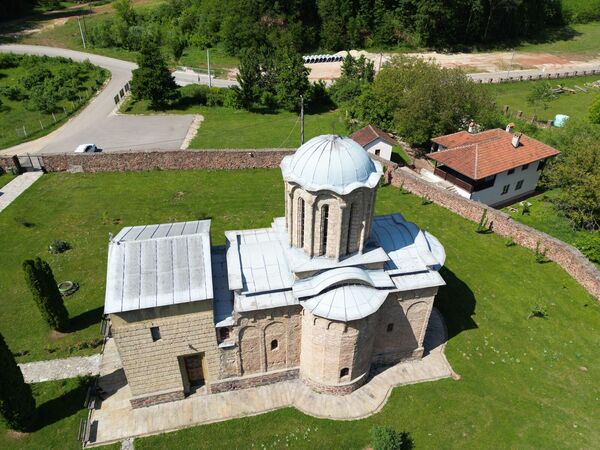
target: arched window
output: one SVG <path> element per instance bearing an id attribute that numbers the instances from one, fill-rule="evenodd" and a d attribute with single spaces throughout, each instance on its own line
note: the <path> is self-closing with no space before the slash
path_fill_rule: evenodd
<path id="1" fill-rule="evenodd" d="M 270 347 L 272 351 L 277 349 L 278 347 L 278 340 L 275 339 L 271 341 L 270 346 Z"/>
<path id="2" fill-rule="evenodd" d="M 321 238 L 321 253 L 322 255 L 327 253 L 328 227 L 329 205 L 324 205 L 321 210 L 322 237 Z"/>
<path id="3" fill-rule="evenodd" d="M 347 242 L 346 253 L 350 253 L 351 251 L 351 237 L 352 229 L 353 209 L 353 204 L 350 204 L 349 208 L 348 209 L 348 219 L 347 238 Z"/>
<path id="4" fill-rule="evenodd" d="M 340 372 L 340 378 L 343 378 L 349 376 L 349 368 L 342 368 Z"/>
<path id="5" fill-rule="evenodd" d="M 387 326 L 387 329 L 386 329 L 388 333 L 393 331 L 394 325 L 393 323 L 389 323 Z"/>
<path id="6" fill-rule="evenodd" d="M 225 327 L 219 329 L 219 337 L 221 341 L 223 341 L 229 339 L 230 335 L 230 331 L 229 328 Z"/>
<path id="7" fill-rule="evenodd" d="M 303 198 L 299 198 L 298 201 L 298 237 L 299 247 L 303 248 L 304 244 L 304 230 L 305 208 L 305 202 Z"/>

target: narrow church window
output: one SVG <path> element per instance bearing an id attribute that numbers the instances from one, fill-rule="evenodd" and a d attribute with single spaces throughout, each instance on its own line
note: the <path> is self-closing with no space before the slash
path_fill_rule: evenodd
<path id="1" fill-rule="evenodd" d="M 346 253 L 350 253 L 351 247 L 351 240 L 350 242 L 351 236 L 353 213 L 353 204 L 350 204 L 350 206 L 348 210 L 348 215 L 349 219 L 348 219 L 347 240 L 347 244 Z"/>
<path id="2" fill-rule="evenodd" d="M 150 328 L 152 338 L 154 342 L 161 339 L 160 328 L 157 326 Z"/>
<path id="3" fill-rule="evenodd" d="M 305 202 L 303 198 L 299 198 L 298 201 L 299 229 L 298 227 L 299 239 L 299 247 L 303 247 L 304 245 L 304 229 L 305 207 Z"/>
<path id="4" fill-rule="evenodd" d="M 349 368 L 342 368 L 340 372 L 340 378 L 341 378 L 345 377 L 349 375 Z"/>
<path id="5" fill-rule="evenodd" d="M 219 329 L 219 336 L 221 341 L 223 341 L 229 339 L 230 335 L 230 331 L 229 328 L 225 327 Z"/>
<path id="6" fill-rule="evenodd" d="M 272 350 L 276 350 L 278 347 L 278 341 L 276 340 L 272 340 L 270 345 L 271 349 Z"/>
<path id="7" fill-rule="evenodd" d="M 394 325 L 393 323 L 389 323 L 387 326 L 387 331 L 388 333 L 393 331 Z"/>
<path id="8" fill-rule="evenodd" d="M 322 237 L 321 250 L 321 254 L 326 254 L 327 250 L 328 228 L 329 205 L 324 205 L 321 210 L 322 224 Z"/>

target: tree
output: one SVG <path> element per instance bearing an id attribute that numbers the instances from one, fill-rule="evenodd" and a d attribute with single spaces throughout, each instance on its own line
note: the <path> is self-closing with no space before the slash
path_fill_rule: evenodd
<path id="1" fill-rule="evenodd" d="M 331 89 L 331 97 L 338 105 L 345 104 L 355 99 L 361 95 L 366 85 L 373 82 L 374 76 L 374 63 L 366 58 L 362 55 L 356 59 L 348 52 L 342 63 L 341 73 L 341 77 L 336 80 Z"/>
<path id="2" fill-rule="evenodd" d="M 295 111 L 299 109 L 300 96 L 306 94 L 310 87 L 308 79 L 309 70 L 304 66 L 304 62 L 300 54 L 291 48 L 287 48 L 279 49 L 276 53 L 276 68 L 275 91 L 278 105 L 289 111 Z"/>
<path id="3" fill-rule="evenodd" d="M 150 101 L 150 108 L 155 110 L 163 108 L 168 102 L 178 98 L 178 88 L 162 56 L 158 47 L 152 42 L 146 42 L 143 45 L 138 58 L 138 68 L 133 71 L 131 85 L 131 91 L 134 98 L 138 100 L 145 99 Z"/>
<path id="4" fill-rule="evenodd" d="M 549 142 L 560 150 L 561 154 L 551 162 L 545 174 L 550 187 L 558 188 L 558 196 L 555 201 L 557 207 L 573 222 L 576 227 L 592 230 L 600 228 L 600 130 L 596 125 L 570 120 L 565 129 L 558 132 Z"/>
<path id="5" fill-rule="evenodd" d="M 27 431 L 30 427 L 35 417 L 35 401 L 32 395 L 31 387 L 25 383 L 22 373 L 15 360 L 1 333 L 0 335 L 0 415 L 9 428 L 18 431 Z"/>
<path id="6" fill-rule="evenodd" d="M 34 260 L 28 260 L 24 261 L 23 266 L 26 282 L 30 290 L 43 318 L 50 327 L 55 330 L 62 331 L 67 330 L 69 320 L 67 311 L 64 305 L 63 299 L 60 293 L 55 279 L 49 264 L 38 257 Z"/>
<path id="7" fill-rule="evenodd" d="M 250 109 L 253 105 L 260 97 L 261 69 L 258 59 L 254 53 L 248 50 L 245 50 L 241 52 L 238 73 L 236 76 L 239 86 L 235 87 L 238 102 L 244 109 Z"/>
<path id="8" fill-rule="evenodd" d="M 483 87 L 474 83 L 459 69 L 445 69 L 423 59 L 398 56 L 384 66 L 375 79 L 370 89 L 365 90 L 349 107 L 350 117 L 364 123 L 370 122 L 384 129 L 395 130 L 411 144 L 427 145 L 432 137 L 457 131 L 473 120 L 485 128 L 499 125 L 499 117 L 491 97 Z"/>
<path id="9" fill-rule="evenodd" d="M 131 0 L 114 0 L 112 4 L 113 9 L 114 9 L 119 17 L 129 26 L 135 25 L 137 21 L 137 16 L 133 7 Z"/>
<path id="10" fill-rule="evenodd" d="M 557 99 L 557 94 L 553 90 L 549 82 L 543 82 L 534 84 L 531 92 L 527 98 L 529 104 L 535 107 L 541 105 L 545 111 L 548 107 L 548 102 Z"/>
<path id="11" fill-rule="evenodd" d="M 589 109 L 588 116 L 591 123 L 596 124 L 600 124 L 600 95 L 598 95 L 593 102 Z"/>
<path id="12" fill-rule="evenodd" d="M 170 35 L 168 40 L 168 44 L 175 59 L 178 60 L 180 59 L 187 45 L 187 42 L 184 35 L 180 32 L 175 32 Z"/>
<path id="13" fill-rule="evenodd" d="M 406 432 L 398 432 L 388 426 L 374 426 L 371 430 L 371 435 L 373 450 L 408 450 L 412 449 L 414 445 L 410 435 Z"/>

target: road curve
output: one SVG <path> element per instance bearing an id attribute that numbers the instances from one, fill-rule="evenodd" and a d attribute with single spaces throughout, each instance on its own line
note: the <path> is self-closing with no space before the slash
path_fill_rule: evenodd
<path id="1" fill-rule="evenodd" d="M 44 55 L 55 57 L 60 56 L 70 58 L 76 61 L 83 61 L 87 59 L 92 63 L 111 71 L 111 79 L 104 89 L 96 95 L 84 109 L 55 131 L 41 138 L 0 151 L 4 154 L 31 154 L 72 152 L 81 143 L 94 143 L 105 151 L 122 151 L 131 149 L 142 150 L 170 150 L 179 149 L 186 135 L 194 115 L 178 115 L 180 114 L 138 116 L 117 114 L 114 101 L 114 97 L 131 78 L 131 71 L 137 67 L 134 63 L 98 55 L 59 48 L 29 45 L 7 44 L 0 46 L 0 52 L 12 52 L 22 54 Z"/>

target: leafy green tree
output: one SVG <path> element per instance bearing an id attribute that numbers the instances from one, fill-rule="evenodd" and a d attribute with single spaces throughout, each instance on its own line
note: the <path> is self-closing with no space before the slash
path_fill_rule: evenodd
<path id="1" fill-rule="evenodd" d="M 239 105 L 246 109 L 250 109 L 260 97 L 261 93 L 260 85 L 262 76 L 261 69 L 258 59 L 254 53 L 248 50 L 245 50 L 241 52 L 238 73 L 236 76 L 239 86 L 235 87 L 235 89 Z"/>
<path id="2" fill-rule="evenodd" d="M 374 426 L 371 430 L 371 437 L 373 448 L 373 450 L 408 450 L 412 449 L 414 445 L 410 435 L 406 432 L 398 432 L 389 426 Z"/>
<path id="3" fill-rule="evenodd" d="M 173 77 L 167 66 L 165 61 L 160 52 L 159 48 L 153 43 L 148 42 L 143 45 L 138 58 L 138 68 L 133 71 L 131 85 L 132 96 L 136 99 L 145 99 L 150 101 L 150 108 L 155 110 L 163 108 L 170 101 L 175 100 L 178 96 L 178 89 Z"/>
<path id="4" fill-rule="evenodd" d="M 53 75 L 51 71 L 46 67 L 42 65 L 38 65 L 29 70 L 25 76 L 21 80 L 21 82 L 25 88 L 29 90 L 36 86 L 44 84 L 48 80 L 52 79 Z"/>
<path id="5" fill-rule="evenodd" d="M 342 63 L 341 72 L 341 77 L 336 80 L 331 89 L 331 98 L 339 105 L 345 104 L 359 97 L 363 92 L 367 84 L 373 82 L 374 76 L 374 66 L 373 62 L 367 59 L 362 54 L 359 58 L 355 58 L 348 52 Z"/>
<path id="6" fill-rule="evenodd" d="M 58 93 L 53 83 L 45 83 L 36 85 L 29 90 L 29 109 L 47 113 L 51 113 L 56 110 L 58 101 Z"/>
<path id="7" fill-rule="evenodd" d="M 69 317 L 52 271 L 48 263 L 38 257 L 34 260 L 24 260 L 23 267 L 26 282 L 31 292 L 41 314 L 45 321 L 52 329 L 60 331 L 66 331 L 68 327 Z"/>
<path id="8" fill-rule="evenodd" d="M 588 116 L 591 123 L 596 124 L 600 124 L 600 95 L 598 95 L 593 102 L 589 109 Z"/>
<path id="9" fill-rule="evenodd" d="M 384 66 L 376 78 L 371 88 L 366 90 L 349 106 L 350 117 L 364 123 L 372 123 L 384 129 L 395 130 L 411 144 L 427 146 L 432 137 L 457 131 L 473 120 L 484 128 L 499 126 L 499 117 L 491 97 L 484 88 L 470 80 L 462 71 L 455 69 L 446 69 L 418 58 L 399 56 Z"/>
<path id="10" fill-rule="evenodd" d="M 553 100 L 557 99 L 557 94 L 553 90 L 553 89 L 549 82 L 535 83 L 529 96 L 528 94 L 527 100 L 529 104 L 535 107 L 542 106 L 545 111 L 548 107 L 548 103 Z"/>
<path id="11" fill-rule="evenodd" d="M 137 16 L 132 4 L 131 0 L 113 0 L 112 6 L 115 11 L 120 19 L 129 26 L 136 24 L 137 20 Z"/>
<path id="12" fill-rule="evenodd" d="M 300 96 L 304 95 L 308 92 L 310 85 L 308 79 L 309 70 L 305 67 L 301 55 L 289 47 L 281 49 L 276 52 L 276 73 L 275 90 L 277 101 L 279 106 L 289 111 L 295 111 L 299 109 Z"/>
<path id="13" fill-rule="evenodd" d="M 0 336 L 0 415 L 9 428 L 18 431 L 27 431 L 32 424 L 35 417 L 36 408 L 35 401 L 32 395 L 31 387 L 25 383 L 22 373 L 15 360 L 1 333 Z"/>
<path id="14" fill-rule="evenodd" d="M 549 143 L 560 150 L 561 154 L 550 163 L 546 171 L 545 176 L 550 187 L 558 188 L 559 194 L 555 201 L 557 206 L 577 227 L 592 230 L 600 228 L 600 130 L 596 125 L 570 120 L 565 129 L 561 130 L 549 139 Z"/>
<path id="15" fill-rule="evenodd" d="M 170 35 L 168 40 L 168 44 L 175 59 L 178 60 L 180 59 L 187 45 L 186 37 L 180 32 L 175 32 Z"/>

